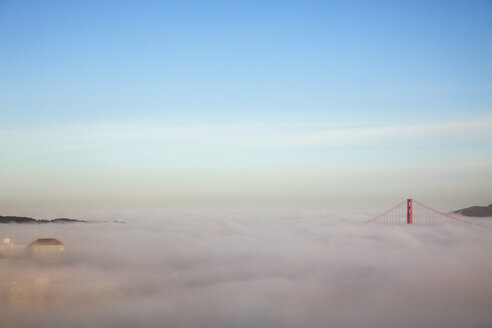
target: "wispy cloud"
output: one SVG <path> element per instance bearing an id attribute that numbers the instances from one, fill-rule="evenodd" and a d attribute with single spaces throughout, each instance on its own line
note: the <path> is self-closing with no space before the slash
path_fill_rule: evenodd
<path id="1" fill-rule="evenodd" d="M 110 146 L 155 145 L 162 145 L 182 150 L 211 151 L 250 149 L 266 149 L 277 148 L 281 149 L 332 146 L 373 145 L 404 143 L 434 144 L 464 142 L 492 142 L 492 120 L 487 119 L 480 121 L 439 123 L 407 125 L 392 125 L 342 126 L 326 124 L 190 124 L 183 125 L 160 122 L 128 122 L 48 127 L 31 129 L 0 130 L 0 147 L 15 147 L 32 146 L 52 152 L 59 152 Z"/>

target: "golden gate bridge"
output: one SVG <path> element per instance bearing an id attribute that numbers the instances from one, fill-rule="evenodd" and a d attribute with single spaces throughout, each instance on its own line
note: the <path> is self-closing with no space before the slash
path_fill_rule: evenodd
<path id="1" fill-rule="evenodd" d="M 394 207 L 367 221 L 365 223 L 403 224 L 434 224 L 457 223 L 474 224 L 471 222 L 440 211 L 439 211 L 412 199 L 407 199 L 394 206 Z"/>

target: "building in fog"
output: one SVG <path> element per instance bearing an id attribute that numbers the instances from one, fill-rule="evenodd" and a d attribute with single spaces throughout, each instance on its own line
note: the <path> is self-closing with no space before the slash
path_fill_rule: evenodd
<path id="1" fill-rule="evenodd" d="M 58 240 L 53 238 L 40 238 L 33 242 L 29 246 L 29 250 L 31 257 L 35 260 L 45 261 L 48 262 L 52 262 L 60 260 L 65 250 L 65 245 Z"/>

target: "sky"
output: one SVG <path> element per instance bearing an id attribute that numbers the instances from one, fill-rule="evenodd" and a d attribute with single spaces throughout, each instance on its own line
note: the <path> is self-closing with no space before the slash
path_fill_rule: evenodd
<path id="1" fill-rule="evenodd" d="M 61 214 L 68 209 L 125 208 L 131 209 L 206 206 L 264 206 L 372 210 L 385 209 L 410 196 L 444 211 L 491 202 L 492 188 L 492 3 L 488 1 L 88 1 L 0 1 L 0 209 L 7 215 L 50 208 Z"/>

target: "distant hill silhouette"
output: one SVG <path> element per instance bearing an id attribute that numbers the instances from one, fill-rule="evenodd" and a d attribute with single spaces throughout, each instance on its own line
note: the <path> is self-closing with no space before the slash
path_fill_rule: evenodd
<path id="1" fill-rule="evenodd" d="M 492 217 L 492 204 L 491 204 L 487 206 L 474 206 L 454 211 L 454 213 L 460 214 L 464 216 L 475 217 Z"/>
<path id="2" fill-rule="evenodd" d="M 41 219 L 41 220 L 34 219 L 29 217 L 7 216 L 0 216 L 0 223 L 36 223 L 40 224 L 45 223 L 67 223 L 82 222 L 86 222 L 82 220 L 81 220 L 66 218 L 58 218 L 50 220 Z"/>

